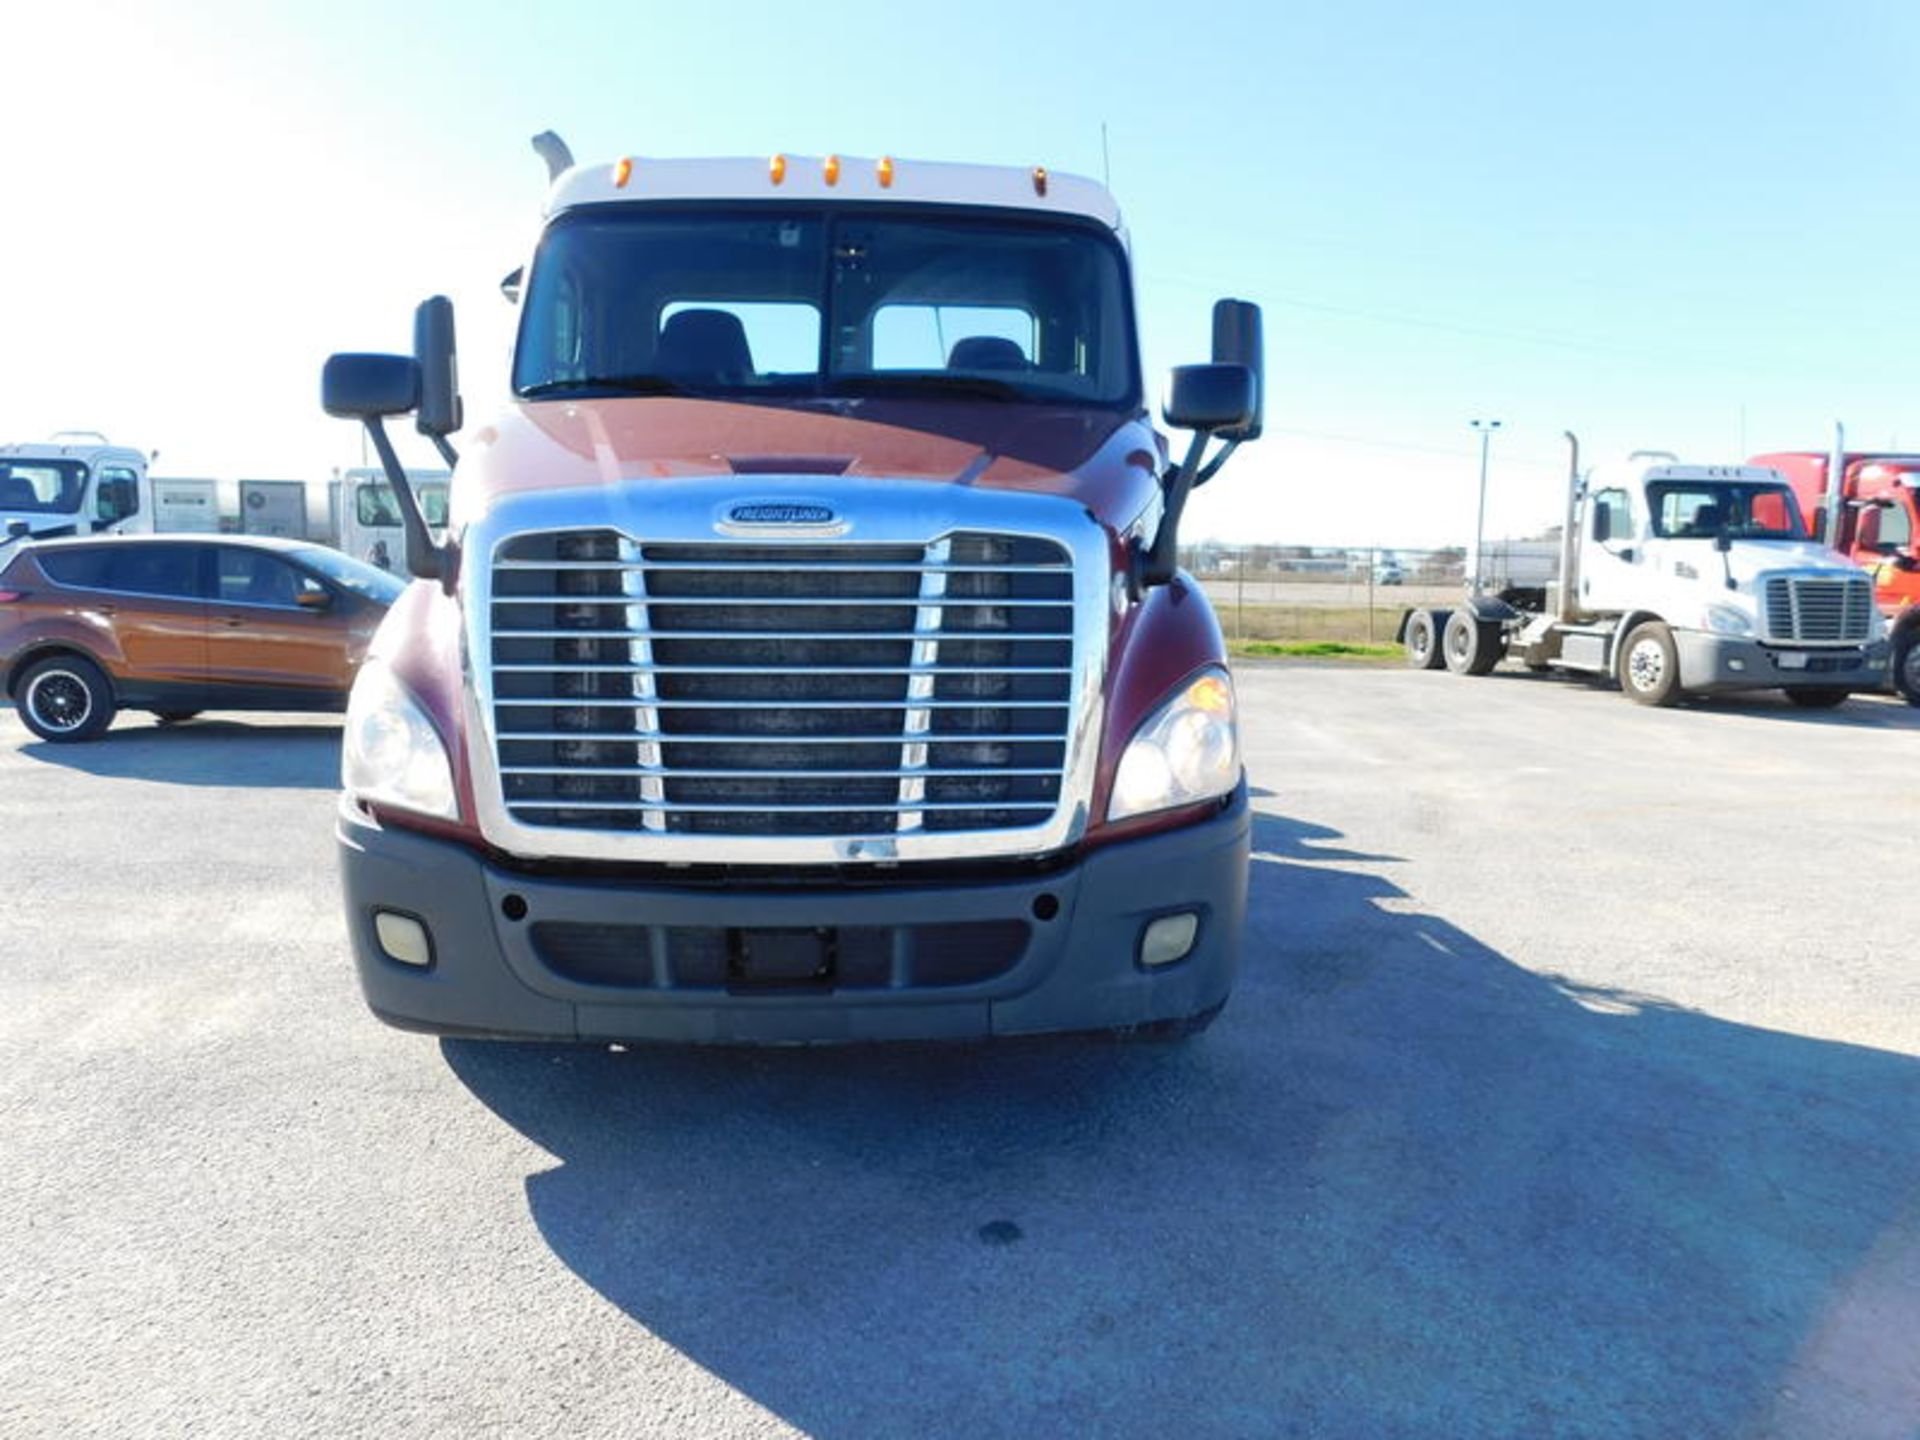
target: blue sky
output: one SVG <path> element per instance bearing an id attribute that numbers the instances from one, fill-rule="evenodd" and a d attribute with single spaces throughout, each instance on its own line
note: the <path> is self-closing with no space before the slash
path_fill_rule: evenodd
<path id="1" fill-rule="evenodd" d="M 160 452 L 163 473 L 316 477 L 361 458 L 354 430 L 317 412 L 317 367 L 331 349 L 405 348 L 413 301 L 442 290 L 458 302 L 470 414 L 501 393 L 512 314 L 493 287 L 531 243 L 544 176 L 525 141 L 550 125 L 582 156 L 837 153 L 1016 163 L 1100 175 L 1106 122 L 1113 184 L 1132 231 L 1149 371 L 1203 356 L 1210 299 L 1237 293 L 1267 306 L 1269 435 L 1196 499 L 1194 533 L 1315 543 L 1439 544 L 1470 527 L 1476 453 L 1466 421 L 1496 414 L 1491 510 L 1494 529 L 1523 529 L 1557 512 L 1561 429 L 1574 427 L 1594 455 L 1657 445 L 1703 460 L 1823 443 L 1836 416 L 1867 444 L 1920 443 L 1914 392 L 1918 7 L 1908 4 L 1278 4 L 1053 6 L 434 4 L 196 2 L 10 7 L 0 26 L 10 109 L 0 154 L 15 223 L 0 229 L 0 431 L 10 440 L 83 425 Z"/>

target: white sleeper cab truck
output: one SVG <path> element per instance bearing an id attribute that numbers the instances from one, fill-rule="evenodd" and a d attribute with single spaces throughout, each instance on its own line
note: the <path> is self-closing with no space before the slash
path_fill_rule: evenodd
<path id="1" fill-rule="evenodd" d="M 146 453 L 114 445 L 95 432 L 62 432 L 48 442 L 0 445 L 0 544 L 27 537 L 44 538 L 112 532 L 151 531 L 154 527 L 154 508 Z"/>
<path id="2" fill-rule="evenodd" d="M 1826 708 L 1883 683 L 1888 647 L 1868 574 L 1810 538 L 1792 489 L 1778 471 L 1758 466 L 1684 464 L 1665 452 L 1637 452 L 1624 463 L 1596 467 L 1581 478 L 1575 443 L 1557 579 L 1505 574 L 1473 564 L 1473 592 L 1457 607 L 1406 611 L 1398 631 L 1412 666 L 1482 676 L 1509 655 L 1536 670 L 1558 669 L 1616 679 L 1627 696 L 1646 705 L 1669 705 L 1691 695 L 1778 688 L 1801 707 Z"/>
<path id="3" fill-rule="evenodd" d="M 340 476 L 335 499 L 337 509 L 336 532 L 338 548 L 354 558 L 388 571 L 404 570 L 404 530 L 400 500 L 380 469 L 350 468 Z M 449 480 L 448 472 L 408 469 L 408 478 L 431 530 L 437 534 L 446 526 Z"/>
<path id="4" fill-rule="evenodd" d="M 410 586 L 384 622 L 351 696 L 338 827 L 349 928 L 366 999 L 390 1023 L 433 1032 L 558 1039 L 783 1042 L 961 1037 L 1066 1030 L 1191 1034 L 1226 1003 L 1242 941 L 1250 824 L 1225 647 L 1203 593 L 1175 563 L 1188 493 L 1260 429 L 1258 308 L 1228 299 L 1213 308 L 1213 361 L 1172 372 L 1163 419 L 1189 436 L 1176 451 L 1153 423 L 1140 358 L 1126 233 L 1103 186 L 1045 170 L 838 157 L 572 163 L 558 152 L 542 234 L 510 291 L 522 307 L 508 405 L 454 460 L 446 533 L 437 537 L 382 424 L 403 413 L 440 446 L 459 426 L 450 305 L 436 296 L 416 313 L 415 356 L 335 355 L 322 378 L 328 413 L 363 420 L 401 506 Z"/>

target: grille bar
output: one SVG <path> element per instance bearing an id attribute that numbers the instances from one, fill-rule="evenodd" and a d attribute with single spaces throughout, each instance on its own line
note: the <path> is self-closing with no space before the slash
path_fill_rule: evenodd
<path id="1" fill-rule="evenodd" d="M 805 563 L 758 561 L 740 567 L 745 573 L 886 573 L 919 575 L 933 573 L 964 574 L 1065 574 L 1069 567 L 1064 563 L 1039 565 L 970 565 L 824 561 Z M 713 568 L 709 562 L 648 560 L 572 562 L 564 568 L 584 572 L 633 570 L 707 572 Z M 559 566 L 550 560 L 502 560 L 495 563 L 496 572 L 552 571 Z"/>
<path id="2" fill-rule="evenodd" d="M 656 767 L 636 766 L 563 766 L 503 765 L 499 772 L 504 775 L 560 775 L 613 778 L 646 775 L 674 776 L 688 778 L 767 779 L 865 779 L 905 777 L 932 778 L 1052 777 L 1058 774 L 1057 768 L 1022 768 L 1000 767 L 947 768 L 800 769 Z"/>
<path id="3" fill-rule="evenodd" d="M 729 665 L 599 664 L 532 664 L 504 663 L 494 665 L 495 673 L 707 675 L 747 675 L 768 673 L 765 666 Z M 809 673 L 821 675 L 856 675 L 965 676 L 974 675 L 1063 676 L 1072 674 L 1069 666 L 989 666 L 941 664 L 932 661 L 928 665 L 903 667 L 875 666 L 809 666 Z"/>
<path id="4" fill-rule="evenodd" d="M 1062 608 L 1071 604 L 1067 599 L 1001 598 L 956 598 L 921 601 L 885 596 L 721 596 L 672 594 L 655 597 L 655 604 L 664 607 L 767 607 L 784 608 L 794 605 L 842 607 L 884 607 L 898 610 L 926 604 L 955 609 Z M 632 599 L 626 595 L 602 596 L 587 594 L 494 594 L 494 606 L 530 606 L 631 605 Z"/>
<path id="5" fill-rule="evenodd" d="M 502 743 L 533 742 L 591 742 L 606 741 L 631 743 L 650 739 L 679 744 L 738 744 L 743 737 L 736 733 L 665 732 L 656 730 L 610 731 L 580 730 L 549 730 L 545 731 L 502 731 L 497 738 Z M 945 745 L 977 745 L 1064 744 L 1061 734 L 978 732 L 951 731 L 930 736 L 930 743 Z M 782 735 L 780 745 L 848 746 L 887 743 L 887 735 Z"/>

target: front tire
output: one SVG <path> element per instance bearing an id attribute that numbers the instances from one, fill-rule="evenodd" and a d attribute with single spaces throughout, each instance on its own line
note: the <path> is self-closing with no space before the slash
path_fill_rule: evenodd
<path id="1" fill-rule="evenodd" d="M 1658 707 L 1670 706 L 1682 698 L 1676 645 L 1668 627 L 1659 621 L 1648 621 L 1634 628 L 1625 639 L 1618 665 L 1618 678 L 1623 691 L 1637 703 Z"/>
<path id="2" fill-rule="evenodd" d="M 95 739 L 110 726 L 116 707 L 109 680 L 97 665 L 82 656 L 68 654 L 48 657 L 29 667 L 15 691 L 20 716 L 30 731 L 42 740 L 54 743 L 78 743 Z"/>
<path id="3" fill-rule="evenodd" d="M 1788 689 L 1784 692 L 1791 703 L 1800 708 L 1813 709 L 1828 709 L 1837 707 L 1845 702 L 1852 693 L 1847 689 L 1820 687 Z"/>
<path id="4" fill-rule="evenodd" d="M 1893 686 L 1909 705 L 1920 706 L 1920 629 L 1909 628 L 1904 635 L 1896 638 L 1891 667 L 1891 678 Z"/>
<path id="5" fill-rule="evenodd" d="M 1444 661 L 1434 620 L 1430 611 L 1414 611 L 1408 618 L 1405 630 L 1406 661 L 1410 667 L 1421 670 L 1433 670 L 1442 668 Z"/>

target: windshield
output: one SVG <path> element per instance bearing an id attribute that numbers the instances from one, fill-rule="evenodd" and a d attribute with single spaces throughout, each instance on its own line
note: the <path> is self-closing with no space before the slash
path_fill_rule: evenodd
<path id="1" fill-rule="evenodd" d="M 87 468 L 83 462 L 67 460 L 0 459 L 0 511 L 20 513 L 75 513 L 79 509 L 86 482 Z"/>
<path id="2" fill-rule="evenodd" d="M 1713 539 L 1723 530 L 1732 539 L 1807 539 L 1807 532 L 1793 494 L 1787 487 L 1761 483 L 1714 483 L 1691 481 L 1651 483 L 1647 488 L 1654 533 L 1667 538 Z"/>
<path id="3" fill-rule="evenodd" d="M 316 546 L 302 546 L 293 552 L 302 564 L 329 579 L 343 588 L 384 605 L 391 605 L 405 589 L 406 582 L 384 571 L 336 551 Z"/>
<path id="4" fill-rule="evenodd" d="M 356 498 L 356 519 L 362 527 L 401 527 L 402 521 L 397 498 L 390 485 L 383 481 L 364 483 L 358 487 Z M 446 523 L 448 489 L 445 484 L 425 484 L 415 481 L 414 488 L 428 523 L 435 528 L 443 528 Z"/>
<path id="5" fill-rule="evenodd" d="M 565 214 L 548 229 L 532 269 L 516 356 L 513 387 L 521 395 L 687 394 L 731 398 L 921 394 L 1136 408 L 1139 384 L 1121 250 L 1110 234 L 1084 225 L 916 212 L 806 209 L 692 213 L 659 207 L 596 207 Z"/>

